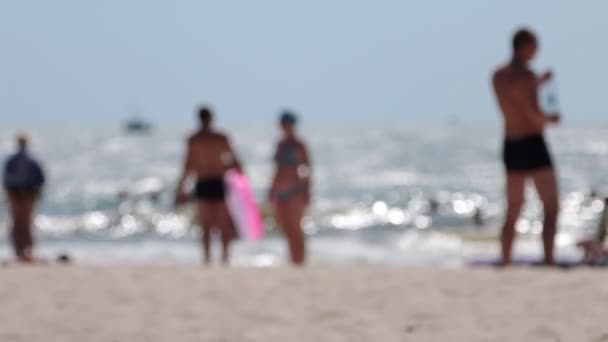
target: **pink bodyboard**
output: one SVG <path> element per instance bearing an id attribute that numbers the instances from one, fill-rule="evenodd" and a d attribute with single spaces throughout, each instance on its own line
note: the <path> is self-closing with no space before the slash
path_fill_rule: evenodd
<path id="1" fill-rule="evenodd" d="M 230 170 L 226 173 L 225 180 L 228 188 L 227 201 L 228 208 L 234 224 L 241 238 L 248 240 L 258 240 L 262 238 L 264 234 L 264 227 L 262 218 L 251 186 L 246 176 L 235 170 Z"/>

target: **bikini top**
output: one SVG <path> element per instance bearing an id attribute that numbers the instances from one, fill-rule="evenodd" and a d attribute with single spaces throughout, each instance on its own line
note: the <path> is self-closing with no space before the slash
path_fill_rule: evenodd
<path id="1" fill-rule="evenodd" d="M 282 167 L 283 166 L 298 166 L 303 162 L 299 159 L 298 152 L 298 144 L 294 141 L 287 141 L 284 145 L 280 147 L 275 158 L 275 162 L 276 162 L 278 166 Z"/>

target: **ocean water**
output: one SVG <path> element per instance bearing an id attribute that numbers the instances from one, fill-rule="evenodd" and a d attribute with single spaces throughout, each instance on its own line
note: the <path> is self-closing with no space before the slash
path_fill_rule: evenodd
<path id="1" fill-rule="evenodd" d="M 499 157 L 501 134 L 499 125 L 470 125 L 454 122 L 436 124 L 358 125 L 336 127 L 328 125 L 306 126 L 303 130 L 314 160 L 314 204 L 304 221 L 311 264 L 462 265 L 475 258 L 495 258 L 498 254 L 497 236 L 503 214 L 503 172 Z M 188 130 L 157 128 L 149 135 L 128 135 L 119 130 L 83 128 L 40 130 L 32 132 L 35 154 L 43 161 L 49 180 L 36 220 L 37 251 L 44 257 L 51 258 L 60 253 L 68 253 L 79 262 L 93 264 L 133 263 L 197 263 L 200 259 L 198 232 L 191 208 L 174 211 L 172 197 L 183 154 L 183 140 Z M 593 233 L 604 206 L 602 201 L 589 195 L 593 191 L 604 193 L 608 166 L 608 127 L 590 126 L 559 127 L 547 135 L 559 173 L 562 208 L 557 239 L 558 257 L 572 259 L 581 256 L 573 244 Z M 287 247 L 263 202 L 273 169 L 271 157 L 278 134 L 273 127 L 235 127 L 230 133 L 266 215 L 267 237 L 261 242 L 238 241 L 233 250 L 233 263 L 237 265 L 267 266 L 285 264 Z M 516 227 L 520 233 L 515 252 L 526 256 L 539 256 L 542 209 L 533 190 L 529 188 L 527 204 Z M 5 199 L 0 199 L 0 259 L 12 255 L 7 240 L 8 216 Z M 13 131 L 0 131 L 0 155 L 7 156 L 13 149 Z"/>

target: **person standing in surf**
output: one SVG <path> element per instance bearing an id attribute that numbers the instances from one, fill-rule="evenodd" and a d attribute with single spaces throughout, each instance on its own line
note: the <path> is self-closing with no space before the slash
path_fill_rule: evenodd
<path id="1" fill-rule="evenodd" d="M 544 212 L 544 224 L 542 233 L 544 252 L 544 263 L 548 265 L 554 264 L 554 242 L 559 206 L 557 181 L 551 157 L 543 135 L 544 129 L 551 124 L 559 124 L 560 114 L 545 115 L 540 108 L 538 97 L 539 87 L 553 76 L 549 71 L 539 77 L 530 69 L 529 64 L 536 55 L 538 44 L 536 36 L 526 28 L 515 32 L 512 42 L 513 55 L 510 62 L 494 71 L 492 80 L 496 98 L 504 119 L 504 132 L 503 159 L 506 170 L 506 184 L 507 212 L 501 234 L 502 264 L 507 265 L 511 263 L 512 246 L 515 235 L 515 225 L 524 202 L 525 181 L 532 180 L 543 204 Z"/>
<path id="2" fill-rule="evenodd" d="M 306 210 L 310 203 L 311 171 L 311 165 L 306 146 L 296 134 L 297 117 L 292 112 L 284 112 L 280 118 L 280 125 L 283 135 L 278 144 L 274 159 L 276 169 L 269 192 L 268 196 L 273 208 L 276 220 L 286 237 L 289 249 L 291 262 L 295 265 L 302 265 L 305 261 L 305 238 L 302 226 L 302 220 Z"/>
<path id="3" fill-rule="evenodd" d="M 206 107 L 199 108 L 200 129 L 187 139 L 186 156 L 182 174 L 179 179 L 176 191 L 176 204 L 187 202 L 189 197 L 184 190 L 184 184 L 189 175 L 195 175 L 197 179 L 195 189 L 195 196 L 198 202 L 198 209 L 199 221 L 202 232 L 202 241 L 205 264 L 211 264 L 211 253 L 210 248 L 212 233 L 214 228 L 219 230 L 222 243 L 222 263 L 227 264 L 229 260 L 229 246 L 234 236 L 231 221 L 225 199 L 227 190 L 224 180 L 225 173 L 229 169 L 234 168 L 240 171 L 241 167 L 227 136 L 215 130 L 212 125 L 213 121 L 212 111 Z"/>
<path id="4" fill-rule="evenodd" d="M 37 262 L 33 255 L 34 240 L 32 232 L 32 225 L 35 206 L 45 182 L 45 177 L 41 164 L 31 156 L 28 150 L 28 138 L 24 135 L 18 135 L 17 142 L 18 149 L 16 153 L 9 157 L 5 164 L 3 183 L 8 199 L 12 219 L 11 236 L 11 240 L 16 258 L 18 262 L 30 263 Z"/>

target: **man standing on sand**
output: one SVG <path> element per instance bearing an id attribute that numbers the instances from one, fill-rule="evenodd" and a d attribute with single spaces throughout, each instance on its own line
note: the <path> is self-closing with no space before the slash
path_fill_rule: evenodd
<path id="1" fill-rule="evenodd" d="M 554 264 L 554 241 L 559 207 L 557 182 L 550 154 L 544 140 L 543 131 L 550 124 L 558 124 L 561 117 L 557 114 L 546 116 L 540 109 L 538 98 L 538 88 L 553 76 L 549 71 L 540 77 L 535 75 L 528 65 L 537 53 L 537 40 L 534 34 L 528 30 L 522 28 L 513 36 L 513 56 L 509 63 L 499 68 L 493 75 L 493 85 L 498 104 L 504 116 L 504 132 L 503 159 L 506 169 L 506 181 L 507 213 L 501 235 L 502 253 L 502 265 L 510 265 L 512 246 L 515 235 L 515 225 L 524 201 L 525 180 L 531 179 L 534 183 L 543 204 L 544 212 L 543 240 L 545 264 L 550 265 Z"/>
<path id="2" fill-rule="evenodd" d="M 197 178 L 195 193 L 198 204 L 199 221 L 202 231 L 202 240 L 204 252 L 204 263 L 208 265 L 211 261 L 210 247 L 212 228 L 220 230 L 222 242 L 222 261 L 225 265 L 229 259 L 229 245 L 233 237 L 232 225 L 225 200 L 226 194 L 226 187 L 224 181 L 224 175 L 228 169 L 233 168 L 240 170 L 240 164 L 235 155 L 228 138 L 212 128 L 213 114 L 209 108 L 203 107 L 199 111 L 199 117 L 201 124 L 200 130 L 191 136 L 187 142 L 187 150 L 183 172 L 179 180 L 176 192 L 176 205 L 187 201 L 189 196 L 183 191 L 184 183 L 188 176 L 194 174 Z"/>
<path id="3" fill-rule="evenodd" d="M 5 165 L 3 183 L 8 199 L 12 218 L 11 239 L 15 255 L 18 262 L 31 263 L 36 261 L 33 255 L 33 246 L 32 225 L 34 208 L 45 180 L 44 174 L 39 163 L 31 157 L 28 151 L 28 138 L 24 135 L 20 135 L 17 139 L 18 151 L 13 155 L 9 157 Z"/>

